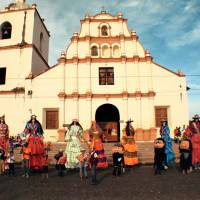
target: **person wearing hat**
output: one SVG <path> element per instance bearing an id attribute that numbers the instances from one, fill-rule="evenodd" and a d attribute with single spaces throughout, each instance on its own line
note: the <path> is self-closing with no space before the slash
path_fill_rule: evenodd
<path id="1" fill-rule="evenodd" d="M 107 158 L 104 150 L 104 146 L 102 142 L 102 133 L 100 128 L 96 122 L 92 122 L 91 130 L 90 128 L 92 138 L 91 149 L 96 151 L 97 155 L 97 161 L 98 159 L 97 166 L 95 167 L 100 168 L 107 168 L 108 166 Z"/>
<path id="2" fill-rule="evenodd" d="M 69 126 L 66 136 L 67 145 L 65 151 L 66 156 L 67 154 L 67 160 L 66 167 L 67 169 L 71 169 L 78 168 L 79 166 L 79 162 L 77 158 L 81 153 L 80 148 L 81 150 L 81 139 L 83 136 L 83 129 L 81 125 L 79 123 L 77 119 L 73 119 L 72 123 Z"/>
<path id="3" fill-rule="evenodd" d="M 192 163 L 195 169 L 200 169 L 200 122 L 199 115 L 196 114 L 193 118 L 193 120 L 190 125 L 190 129 L 192 133 L 192 140 L 191 138 L 192 144 Z"/>
<path id="4" fill-rule="evenodd" d="M 175 159 L 175 155 L 173 149 L 171 136 L 170 138 L 170 130 L 168 126 L 168 124 L 166 120 L 162 120 L 164 121 L 161 121 L 161 125 L 160 132 L 161 137 L 165 142 L 165 149 L 166 159 L 164 164 L 165 164 L 164 168 L 167 169 L 168 169 L 168 165 L 172 163 Z"/>
<path id="5" fill-rule="evenodd" d="M 28 146 L 31 148 L 30 167 L 32 169 L 38 170 L 42 170 L 42 163 L 44 151 L 43 135 L 43 131 L 42 127 L 40 123 L 37 119 L 36 115 L 32 115 L 30 120 L 27 123 L 25 127 L 24 132 L 26 136 L 26 141 L 28 142 Z"/>
<path id="6" fill-rule="evenodd" d="M 4 115 L 0 117 L 0 145 L 4 150 L 6 153 L 8 145 L 9 132 L 9 128 L 5 121 L 5 115 Z"/>

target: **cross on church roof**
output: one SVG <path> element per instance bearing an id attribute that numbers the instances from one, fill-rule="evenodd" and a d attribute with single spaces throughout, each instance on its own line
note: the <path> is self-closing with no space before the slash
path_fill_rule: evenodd
<path id="1" fill-rule="evenodd" d="M 106 13 L 106 11 L 105 6 L 102 6 L 101 11 L 101 13 Z"/>

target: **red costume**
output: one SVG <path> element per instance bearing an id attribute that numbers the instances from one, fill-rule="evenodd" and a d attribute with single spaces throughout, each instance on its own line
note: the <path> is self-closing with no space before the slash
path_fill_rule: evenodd
<path id="1" fill-rule="evenodd" d="M 195 120 L 190 124 L 190 129 L 192 133 L 192 140 L 191 138 L 192 144 L 192 164 L 195 164 L 193 165 L 200 163 L 200 125 L 199 116 L 197 115 L 195 115 L 193 119 Z"/>
<path id="2" fill-rule="evenodd" d="M 28 135 L 29 135 L 28 140 L 28 146 L 31 150 L 30 167 L 30 168 L 35 169 L 42 169 L 42 163 L 44 152 L 43 134 L 43 132 L 41 124 L 35 119 L 34 120 L 36 121 L 32 122 L 32 118 L 26 125 L 24 132 Z"/>
<path id="3" fill-rule="evenodd" d="M 4 150 L 5 152 L 7 149 L 8 145 L 9 129 L 7 124 L 5 123 L 4 118 L 5 117 L 1 117 L 0 130 L 0 145 Z"/>

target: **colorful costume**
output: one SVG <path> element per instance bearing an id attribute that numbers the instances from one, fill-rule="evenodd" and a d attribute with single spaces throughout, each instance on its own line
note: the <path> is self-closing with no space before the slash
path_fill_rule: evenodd
<path id="1" fill-rule="evenodd" d="M 97 166 L 95 167 L 100 168 L 107 168 L 108 166 L 108 164 L 102 141 L 102 131 L 98 125 L 97 125 L 95 121 L 94 123 L 93 121 L 92 126 L 90 130 L 92 142 L 91 149 L 95 151 L 97 155 Z"/>
<path id="2" fill-rule="evenodd" d="M 35 123 L 33 123 L 32 124 L 31 119 L 26 125 L 24 132 L 25 134 L 29 136 L 28 139 L 28 146 L 31 150 L 30 167 L 32 169 L 42 169 L 42 162 L 44 151 L 43 134 L 43 130 L 41 124 L 40 125 L 39 121 L 35 120 Z"/>
<path id="3" fill-rule="evenodd" d="M 97 154 L 97 168 L 104 168 L 108 167 L 108 164 L 106 156 L 104 151 L 104 147 L 102 142 L 101 139 L 95 139 L 94 142 L 94 147 L 95 151 Z"/>
<path id="4" fill-rule="evenodd" d="M 0 123 L 0 146 L 6 151 L 8 147 L 8 141 L 9 133 L 9 129 L 7 124 L 5 124 L 5 121 L 4 123 Z"/>
<path id="5" fill-rule="evenodd" d="M 138 164 L 138 160 L 137 153 L 138 149 L 137 146 L 134 141 L 133 141 L 129 139 L 128 138 L 128 142 L 124 145 L 124 162 L 126 166 L 130 167 Z"/>
<path id="6" fill-rule="evenodd" d="M 175 157 L 175 155 L 173 151 L 172 143 L 172 139 L 170 137 L 170 131 L 168 126 L 166 122 L 163 122 L 163 123 L 160 130 L 161 137 L 165 142 L 165 150 L 166 158 L 166 162 L 165 164 L 167 165 L 174 161 Z"/>
<path id="7" fill-rule="evenodd" d="M 81 153 L 80 148 L 81 150 L 81 143 L 80 138 L 82 137 L 83 131 L 84 130 L 82 128 L 78 122 L 77 121 L 75 125 L 73 121 L 72 123 L 69 127 L 68 131 L 66 135 L 67 147 L 66 145 L 65 154 L 67 155 L 67 159 L 66 168 L 78 168 L 79 164 L 79 160 L 77 158 Z"/>
<path id="8" fill-rule="evenodd" d="M 196 115 L 193 117 L 194 121 L 190 124 L 190 129 L 192 133 L 192 137 L 191 142 L 192 140 L 192 164 L 195 165 L 195 168 L 200 167 L 200 122 L 199 117 L 200 116 Z M 196 166 L 197 165 L 199 166 Z"/>

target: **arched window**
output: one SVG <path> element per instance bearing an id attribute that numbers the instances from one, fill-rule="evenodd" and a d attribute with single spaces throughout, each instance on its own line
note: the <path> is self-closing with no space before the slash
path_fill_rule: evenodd
<path id="1" fill-rule="evenodd" d="M 93 46 L 91 49 L 91 56 L 98 56 L 98 47 L 97 46 Z"/>
<path id="2" fill-rule="evenodd" d="M 104 25 L 104 26 L 101 27 L 101 35 L 104 36 L 108 36 L 108 27 Z"/>
<path id="3" fill-rule="evenodd" d="M 12 29 L 12 25 L 8 22 L 4 22 L 1 26 L 1 39 L 10 39 L 11 37 Z"/>
<path id="4" fill-rule="evenodd" d="M 43 49 L 43 33 L 41 31 L 40 36 L 40 46 L 39 47 L 41 53 Z"/>
<path id="5" fill-rule="evenodd" d="M 103 46 L 102 49 L 102 57 L 109 57 L 110 55 L 110 50 L 108 46 Z"/>
<path id="6" fill-rule="evenodd" d="M 120 55 L 120 50 L 118 45 L 114 45 L 116 46 L 113 46 L 113 56 L 115 57 L 119 57 Z"/>

